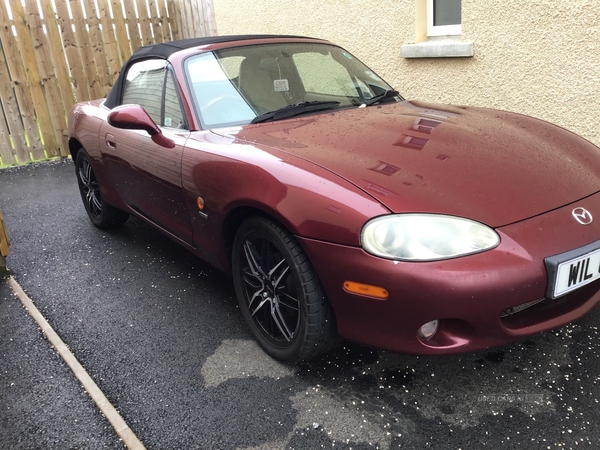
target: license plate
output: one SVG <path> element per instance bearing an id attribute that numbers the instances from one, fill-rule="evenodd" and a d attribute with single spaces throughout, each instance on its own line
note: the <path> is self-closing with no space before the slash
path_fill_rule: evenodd
<path id="1" fill-rule="evenodd" d="M 546 259 L 546 263 L 550 277 L 548 285 L 547 294 L 550 298 L 556 298 L 571 292 L 600 278 L 600 249 L 597 242 L 581 249 L 576 251 Z M 590 251 L 590 247 L 595 247 L 595 249 Z M 574 253 L 580 253 L 576 257 Z"/>

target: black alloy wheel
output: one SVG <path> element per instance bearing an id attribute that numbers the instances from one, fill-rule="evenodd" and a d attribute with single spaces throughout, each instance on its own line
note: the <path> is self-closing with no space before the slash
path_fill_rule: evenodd
<path id="1" fill-rule="evenodd" d="M 268 354 L 276 359 L 284 361 L 299 361 L 309 359 L 327 350 L 335 343 L 336 329 L 332 310 L 324 294 L 317 276 L 302 248 L 290 233 L 277 223 L 269 219 L 261 217 L 252 217 L 242 224 L 236 236 L 233 252 L 233 273 L 236 292 L 243 315 L 258 342 Z"/>
<path id="2" fill-rule="evenodd" d="M 75 162 L 77 179 L 81 197 L 88 215 L 92 223 L 99 228 L 108 228 L 114 226 L 123 224 L 128 218 L 128 214 L 106 203 L 102 198 L 100 185 L 95 174 L 89 157 L 82 148 L 77 154 Z"/>

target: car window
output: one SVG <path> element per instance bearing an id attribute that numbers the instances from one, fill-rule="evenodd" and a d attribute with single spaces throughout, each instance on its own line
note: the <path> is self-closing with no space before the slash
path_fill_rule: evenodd
<path id="1" fill-rule="evenodd" d="M 123 104 L 140 104 L 155 122 L 160 125 L 162 121 L 161 106 L 164 81 L 166 70 L 166 61 L 162 60 L 147 60 L 132 65 L 129 69 L 126 78 L 125 87 L 123 97 Z"/>
<path id="2" fill-rule="evenodd" d="M 325 55 L 315 52 L 308 53 L 300 53 L 293 55 L 294 62 L 304 84 L 306 91 L 321 94 L 348 96 L 356 95 L 356 90 L 353 82 L 347 69 L 332 58 L 330 54 Z"/>
<path id="3" fill-rule="evenodd" d="M 187 65 L 187 69 L 193 89 L 194 99 L 200 114 L 202 123 L 209 128 L 216 125 L 229 124 L 244 122 L 250 122 L 256 115 L 246 101 L 240 97 L 238 87 L 240 66 L 244 58 L 237 56 L 217 60 L 213 53 L 204 53 L 190 60 Z"/>
<path id="4" fill-rule="evenodd" d="M 160 126 L 179 128 L 183 126 L 184 120 L 172 73 L 167 68 L 168 64 L 166 60 L 151 59 L 135 63 L 128 69 L 123 96 L 122 104 L 138 104 L 143 107 L 152 119 Z"/>
<path id="5" fill-rule="evenodd" d="M 184 125 L 183 115 L 174 82 L 173 75 L 169 70 L 166 76 L 164 108 L 164 116 L 163 125 L 167 127 L 178 128 L 182 128 Z"/>
<path id="6" fill-rule="evenodd" d="M 247 124 L 258 118 L 275 118 L 274 111 L 287 111 L 279 116 L 301 115 L 303 108 L 308 113 L 335 108 L 350 108 L 362 106 L 365 100 L 389 91 L 394 92 L 391 87 L 366 66 L 340 47 L 321 43 L 275 43 L 243 46 L 201 53 L 187 58 L 184 67 L 192 93 L 193 106 L 204 128 L 211 128 Z M 380 101 L 397 101 L 397 96 L 391 96 Z"/>

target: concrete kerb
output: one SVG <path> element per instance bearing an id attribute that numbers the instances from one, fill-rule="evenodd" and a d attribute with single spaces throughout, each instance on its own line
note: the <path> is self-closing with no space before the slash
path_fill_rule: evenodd
<path id="1" fill-rule="evenodd" d="M 71 369 L 86 391 L 106 418 L 114 428 L 117 434 L 128 448 L 134 450 L 146 450 L 144 446 L 100 389 L 59 336 L 52 328 L 21 287 L 11 275 L 7 277 L 8 284 L 32 317 L 35 320 L 50 343 Z"/>

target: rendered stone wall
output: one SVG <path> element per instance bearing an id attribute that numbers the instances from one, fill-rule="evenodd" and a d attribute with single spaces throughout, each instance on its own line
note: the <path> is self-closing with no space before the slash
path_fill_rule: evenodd
<path id="1" fill-rule="evenodd" d="M 599 0 L 462 0 L 463 40 L 473 41 L 475 57 L 470 58 L 405 59 L 399 55 L 402 44 L 415 42 L 417 31 L 415 16 L 426 0 L 378 0 L 374 1 L 338 0 L 329 2 L 312 0 L 213 0 L 217 29 L 220 35 L 257 33 L 294 34 L 325 38 L 344 47 L 372 68 L 409 99 L 499 108 L 534 116 L 553 122 L 577 133 L 600 145 L 600 9 Z"/>

